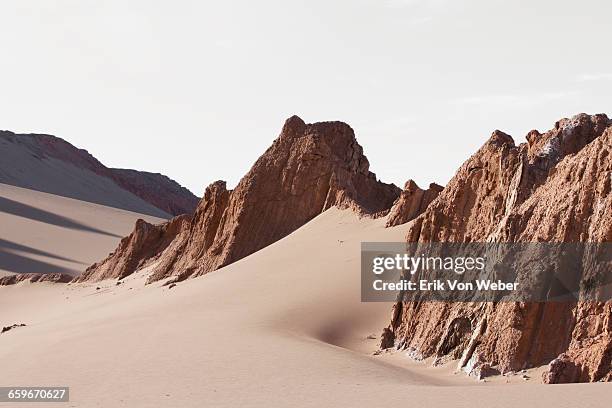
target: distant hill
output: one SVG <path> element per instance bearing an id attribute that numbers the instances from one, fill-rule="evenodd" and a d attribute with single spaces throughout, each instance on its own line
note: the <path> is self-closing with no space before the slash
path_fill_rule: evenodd
<path id="1" fill-rule="evenodd" d="M 153 216 L 167 218 L 176 215 L 194 212 L 199 199 L 188 190 L 164 175 L 133 170 L 108 168 L 85 150 L 77 148 L 63 139 L 51 135 L 41 134 L 18 134 L 8 131 L 0 131 L 0 183 L 26 188 L 136 212 Z"/>

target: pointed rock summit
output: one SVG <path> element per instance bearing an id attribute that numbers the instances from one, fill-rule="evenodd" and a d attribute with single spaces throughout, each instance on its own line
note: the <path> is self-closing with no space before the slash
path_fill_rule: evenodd
<path id="1" fill-rule="evenodd" d="M 396 201 L 390 211 L 387 221 L 386 226 L 389 227 L 400 225 L 409 222 L 425 211 L 429 205 L 440 193 L 444 187 L 432 182 L 427 190 L 421 189 L 413 180 L 409 180 L 406 184 L 400 196 Z"/>
<path id="2" fill-rule="evenodd" d="M 78 280 L 83 281 L 123 277 L 146 265 L 153 265 L 149 282 L 173 276 L 178 280 L 207 273 L 241 259 L 286 236 L 331 207 L 349 208 L 364 216 L 385 216 L 401 192 L 397 186 L 378 181 L 374 173 L 369 171 L 369 163 L 356 139 L 352 128 L 343 122 L 326 122 L 307 124 L 296 116 L 291 116 L 285 123 L 279 136 L 242 179 L 234 190 L 227 190 L 224 182 L 218 181 L 209 186 L 192 217 L 172 220 L 160 226 L 151 226 L 140 220 L 134 231 L 107 259 L 90 267 Z"/>

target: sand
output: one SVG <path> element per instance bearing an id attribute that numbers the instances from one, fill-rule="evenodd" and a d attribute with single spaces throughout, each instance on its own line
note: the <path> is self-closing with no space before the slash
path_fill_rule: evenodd
<path id="1" fill-rule="evenodd" d="M 391 303 L 361 303 L 360 296 L 359 242 L 402 240 L 405 228 L 384 229 L 384 220 L 359 219 L 351 212 L 331 209 L 284 239 L 236 263 L 202 277 L 183 282 L 171 289 L 158 283 L 144 286 L 145 270 L 117 285 L 113 280 L 94 284 L 23 284 L 0 288 L 0 325 L 23 323 L 28 325 L 0 335 L 0 384 L 5 385 L 50 385 L 71 387 L 71 406 L 80 407 L 293 407 L 387 407 L 481 407 L 500 406 L 585 407 L 608 406 L 612 393 L 611 384 L 589 384 L 550 386 L 537 384 L 538 379 L 503 385 L 500 380 L 484 383 L 453 372 L 453 366 L 434 368 L 411 361 L 402 353 L 374 356 L 378 335 L 390 316 Z"/>
<path id="2" fill-rule="evenodd" d="M 57 272 L 77 275 L 94 262 L 102 259 L 117 246 L 121 238 L 130 233 L 137 219 L 141 218 L 154 223 L 162 223 L 163 219 L 73 199 L 4 184 L 0 184 L 0 277 L 12 273 L 45 272 Z"/>
<path id="3" fill-rule="evenodd" d="M 41 145 L 42 141 L 35 136 L 21 135 L 6 137 L 0 133 L 0 156 L 3 162 L 0 171 L 0 183 L 76 199 L 89 202 L 162 218 L 169 217 L 167 213 L 147 202 L 129 191 L 125 190 L 112 180 L 80 165 L 45 155 L 45 149 L 55 150 Z M 66 145 L 59 143 L 54 146 L 63 154 L 70 157 L 75 153 Z M 81 153 L 80 159 L 84 159 L 86 153 Z M 75 161 L 80 158 L 74 157 Z"/>

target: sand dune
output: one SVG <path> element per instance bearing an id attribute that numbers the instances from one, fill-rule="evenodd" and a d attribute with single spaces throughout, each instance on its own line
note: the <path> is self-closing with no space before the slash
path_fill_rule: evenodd
<path id="1" fill-rule="evenodd" d="M 143 218 L 152 222 L 161 222 L 162 219 L 82 201 L 12 186 L 0 183 L 0 275 L 11 273 L 50 273 L 57 272 L 77 275 L 87 267 L 105 256 L 116 247 L 120 239 L 131 231 L 136 219 Z"/>
<path id="2" fill-rule="evenodd" d="M 411 363 L 403 354 L 372 356 L 377 341 L 367 337 L 377 335 L 389 315 L 389 303 L 360 303 L 359 246 L 362 240 L 401 240 L 405 228 L 384 229 L 384 220 L 358 219 L 352 212 L 331 209 L 284 239 L 236 263 L 200 278 L 186 281 L 171 289 L 157 285 L 143 286 L 146 271 L 128 277 L 121 286 L 110 280 L 93 285 L 29 284 L 0 288 L 0 325 L 23 323 L 28 325 L 0 336 L 0 367 L 3 380 L 19 385 L 70 385 L 72 405 L 80 407 L 109 406 L 147 407 L 160 406 L 200 407 L 205 406 L 406 406 L 406 401 L 413 401 L 415 406 L 490 406 L 493 400 L 496 406 L 604 406 L 612 393 L 608 384 L 585 384 L 564 386 L 485 384 L 452 373 L 448 367 L 433 369 Z"/>
<path id="3" fill-rule="evenodd" d="M 79 149 L 62 139 L 54 136 L 41 134 L 15 134 L 9 131 L 0 131 L 0 156 L 2 160 L 0 168 L 0 183 L 57 195 L 157 217 L 166 217 L 192 212 L 197 204 L 198 198 L 174 181 L 161 174 L 125 169 L 108 168 L 85 150 Z"/>

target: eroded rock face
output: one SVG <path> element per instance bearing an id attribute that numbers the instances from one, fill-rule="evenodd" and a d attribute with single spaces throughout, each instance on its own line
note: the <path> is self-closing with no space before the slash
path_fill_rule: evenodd
<path id="1" fill-rule="evenodd" d="M 0 286 L 5 286 L 14 285 L 23 282 L 37 283 L 38 282 L 65 283 L 69 282 L 74 278 L 71 276 L 66 274 L 60 273 L 26 273 L 22 274 L 17 274 L 1 277 L 0 278 Z"/>
<path id="2" fill-rule="evenodd" d="M 498 131 L 465 163 L 447 186 L 422 214 L 410 222 L 407 237 L 408 242 L 610 242 L 612 238 L 612 122 L 604 115 L 581 115 L 559 121 L 552 130 L 543 134 L 533 131 L 527 135 L 528 143 L 516 146 L 510 136 Z M 544 377 L 544 382 L 609 381 L 611 377 L 612 337 L 612 302 L 546 303 L 424 303 L 396 303 L 389 329 L 393 334 L 393 344 L 419 358 L 434 357 L 437 364 L 458 359 L 460 369 L 480 377 L 484 371 L 508 372 L 551 363 Z M 390 335 L 386 332 L 385 341 L 388 345 Z"/>
<path id="3" fill-rule="evenodd" d="M 73 280 L 76 282 L 97 281 L 108 279 L 121 279 L 133 273 L 140 268 L 146 266 L 148 262 L 155 260 L 176 238 L 189 230 L 191 215 L 181 215 L 161 225 L 153 225 L 141 219 L 137 220 L 134 230 L 129 236 L 122 239 L 117 249 L 101 262 L 93 264 L 84 272 Z"/>
<path id="4" fill-rule="evenodd" d="M 385 215 L 399 195 L 401 190 L 395 186 L 379 182 L 369 170 L 369 163 L 349 126 L 340 122 L 305 123 L 296 115 L 287 120 L 279 136 L 272 145 L 257 161 L 234 190 L 228 192 L 224 182 L 216 182 L 208 187 L 193 216 L 183 231 L 163 245 L 157 245 L 159 238 L 148 241 L 137 231 L 123 241 L 119 248 L 101 264 L 90 267 L 81 280 L 99 279 L 103 277 L 122 277 L 153 260 L 157 261 L 148 280 L 153 281 L 173 276 L 178 280 L 207 273 L 236 261 L 284 237 L 324 211 L 334 206 L 353 209 L 362 215 L 373 216 Z M 151 237 L 159 236 L 159 232 L 152 232 Z"/>
<path id="5" fill-rule="evenodd" d="M 394 204 L 389 213 L 386 225 L 388 227 L 404 224 L 412 220 L 425 211 L 429 205 L 439 194 L 444 188 L 436 183 L 431 183 L 427 190 L 421 189 L 413 180 L 409 180 L 405 185 L 404 189 L 399 197 Z"/>
<path id="6" fill-rule="evenodd" d="M 195 209 L 199 199 L 187 189 L 165 175 L 129 169 L 119 169 L 111 168 L 111 172 L 113 180 L 122 187 L 158 208 L 171 215 L 191 214 Z"/>

